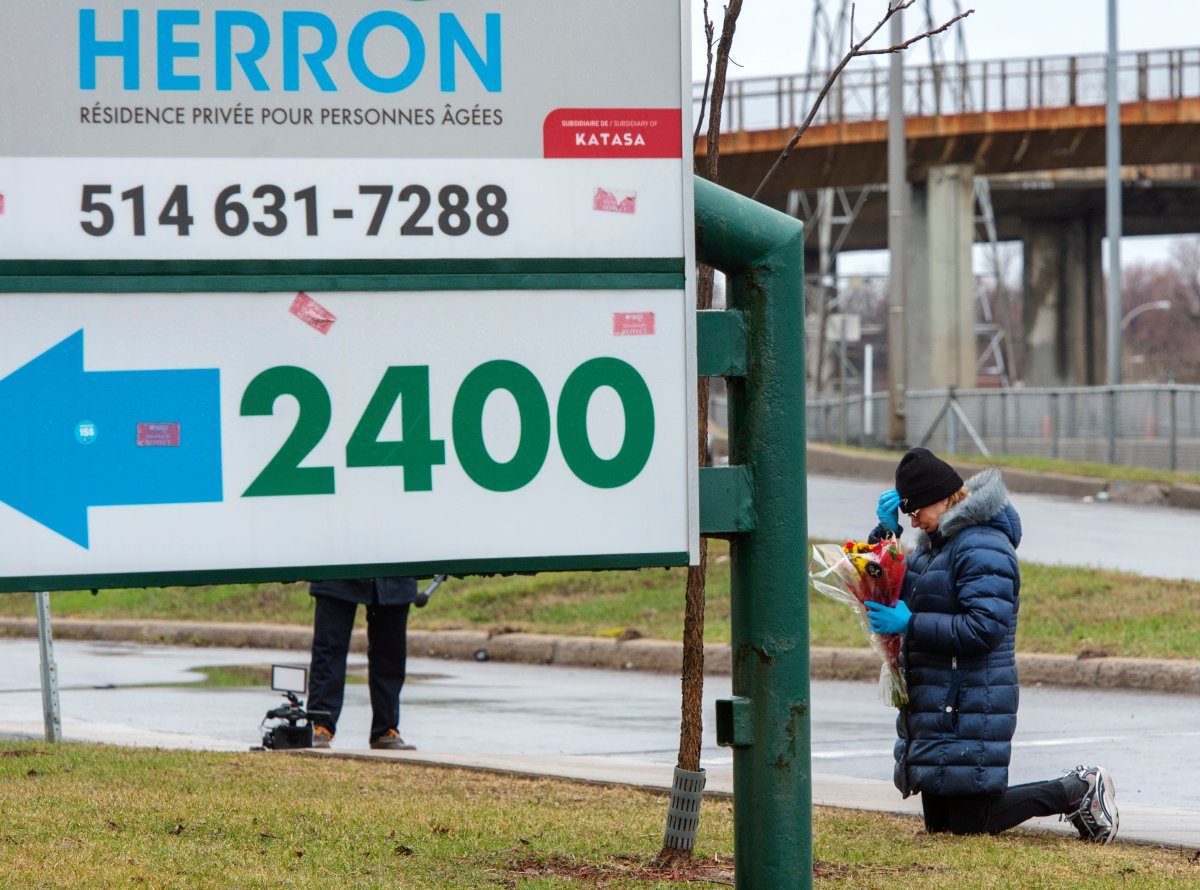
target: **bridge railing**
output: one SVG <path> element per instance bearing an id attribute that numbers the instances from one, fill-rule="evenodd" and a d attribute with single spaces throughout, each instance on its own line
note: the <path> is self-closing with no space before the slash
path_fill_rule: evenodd
<path id="1" fill-rule="evenodd" d="M 905 66 L 904 108 L 907 117 L 1101 105 L 1105 104 L 1106 54 L 1099 54 L 973 61 L 929 66 Z M 725 132 L 796 127 L 803 121 L 828 76 L 824 72 L 808 73 L 728 81 L 722 128 Z M 1118 60 L 1118 86 L 1121 103 L 1127 103 L 1200 97 L 1200 47 L 1120 53 Z M 889 101 L 889 70 L 885 64 L 846 69 L 838 78 L 813 123 L 820 124 L 880 120 L 887 118 Z M 698 113 L 704 84 L 694 85 L 694 106 Z"/>

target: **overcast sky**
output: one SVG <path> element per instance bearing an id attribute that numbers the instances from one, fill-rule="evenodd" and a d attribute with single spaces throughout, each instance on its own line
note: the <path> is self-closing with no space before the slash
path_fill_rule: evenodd
<path id="1" fill-rule="evenodd" d="M 961 22 L 968 60 L 1106 52 L 1108 0 L 959 0 L 932 0 L 933 15 L 939 24 L 954 15 L 955 8 L 976 10 Z M 814 13 L 815 0 L 745 0 L 735 36 L 730 78 L 801 72 L 807 67 L 809 35 Z M 1200 46 L 1200 1 L 1187 0 L 1118 0 L 1118 48 L 1125 50 Z M 704 79 L 705 52 L 702 24 L 704 0 L 692 0 L 692 54 L 695 79 Z M 874 26 L 886 11 L 888 0 L 857 0 L 856 30 L 862 32 Z M 906 37 L 924 31 L 925 0 L 918 0 L 905 15 Z M 910 50 L 915 64 L 928 63 L 928 49 L 919 45 Z M 719 23 L 724 7 L 723 0 L 708 0 L 711 17 Z M 842 0 L 824 0 L 823 7 L 831 17 L 842 7 Z M 870 45 L 880 47 L 888 45 L 887 25 Z M 934 39 L 953 40 L 949 33 Z M 877 64 L 886 64 L 886 58 L 877 58 Z"/>
<path id="2" fill-rule="evenodd" d="M 975 11 L 955 27 L 962 28 L 967 60 L 976 60 L 1107 52 L 1108 0 L 930 0 L 935 23 L 940 24 L 962 9 Z M 729 79 L 802 72 L 806 69 L 816 0 L 744 0 L 734 39 Z M 1118 46 L 1121 51 L 1171 48 L 1200 47 L 1200 0 L 1118 0 Z M 1166 259 L 1172 238 L 1122 238 L 1122 264 Z M 706 54 L 703 30 L 704 0 L 692 0 L 692 75 L 698 82 L 704 79 Z M 857 0 L 855 24 L 859 36 L 874 26 L 886 12 L 889 0 Z M 904 33 L 908 37 L 926 30 L 926 0 L 918 0 L 905 14 Z M 857 261 L 842 264 L 845 271 L 880 272 L 886 270 L 886 254 L 859 254 Z M 929 48 L 921 42 L 908 51 L 911 64 L 929 64 Z M 719 35 L 725 0 L 708 0 L 709 12 Z M 956 58 L 956 37 L 949 32 L 932 39 L 947 41 L 942 51 L 946 57 Z M 879 48 L 890 44 L 887 24 L 869 46 Z M 824 11 L 832 17 L 841 9 L 843 0 L 823 0 Z M 887 56 L 874 57 L 874 64 L 888 65 Z M 855 65 L 870 65 L 873 61 L 860 58 Z"/>

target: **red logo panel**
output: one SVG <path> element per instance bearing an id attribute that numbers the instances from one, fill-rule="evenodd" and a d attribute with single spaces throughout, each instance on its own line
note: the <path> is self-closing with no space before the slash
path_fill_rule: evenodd
<path id="1" fill-rule="evenodd" d="M 543 124 L 544 158 L 682 158 L 682 116 L 680 109 L 601 109 L 559 108 L 547 115 Z"/>

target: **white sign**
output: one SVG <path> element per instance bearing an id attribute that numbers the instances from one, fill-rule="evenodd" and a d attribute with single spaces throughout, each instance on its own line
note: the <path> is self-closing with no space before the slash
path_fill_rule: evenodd
<path id="1" fill-rule="evenodd" d="M 476 0 L 3 0 L 0 14 L 0 409 L 10 434 L 0 438 L 0 589 L 213 577 L 265 578 L 681 564 L 698 561 L 690 67 L 686 0 L 530 0 L 502 5 Z M 175 293 L 220 288 L 292 287 L 329 287 L 324 293 Z M 66 281 L 76 294 L 5 293 L 35 280 Z"/>
<path id="2" fill-rule="evenodd" d="M 825 336 L 827 341 L 834 342 L 859 342 L 861 338 L 861 316 L 854 313 L 831 313 L 826 317 Z"/>
<path id="3" fill-rule="evenodd" d="M 285 566 L 353 577 L 365 567 L 430 567 L 503 561 L 510 569 L 579 565 L 686 564 L 698 546 L 687 353 L 687 313 L 675 290 L 209 294 L 20 294 L 0 296 L 0 405 L 8 432 L 0 444 L 0 538 L 6 542 L 0 586 L 21 589 L 21 580 L 54 576 L 95 579 L 131 574 L 212 571 L 246 574 Z"/>
<path id="4" fill-rule="evenodd" d="M 480 0 L 342 0 L 317 4 L 274 0 L 5 0 L 0 10 L 0 260 L 233 260 L 586 257 L 685 257 L 691 238 L 690 78 L 685 73 L 686 6 L 682 0 L 525 1 L 498 5 Z"/>
<path id="5" fill-rule="evenodd" d="M 606 158 L 553 164 L 527 159 L 499 159 L 486 163 L 441 160 L 389 161 L 365 158 L 353 161 L 280 159 L 252 164 L 240 159 L 0 158 L 0 186 L 6 206 L 0 216 L 0 259 L 89 260 L 186 259 L 418 259 L 610 257 L 683 257 L 682 186 L 678 159 L 635 162 Z"/>

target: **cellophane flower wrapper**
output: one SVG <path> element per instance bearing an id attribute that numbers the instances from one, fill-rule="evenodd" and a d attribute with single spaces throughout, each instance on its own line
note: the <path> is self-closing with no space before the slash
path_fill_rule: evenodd
<path id="1" fill-rule="evenodd" d="M 899 599 L 906 564 L 903 552 L 895 539 L 886 539 L 875 544 L 851 541 L 842 545 L 832 544 L 814 545 L 811 576 L 812 585 L 817 591 L 852 608 L 871 646 L 883 660 L 880 679 L 880 694 L 882 702 L 898 708 L 908 705 L 907 687 L 900 667 L 901 635 L 879 635 L 871 631 L 865 603 L 872 600 L 894 608 Z"/>

